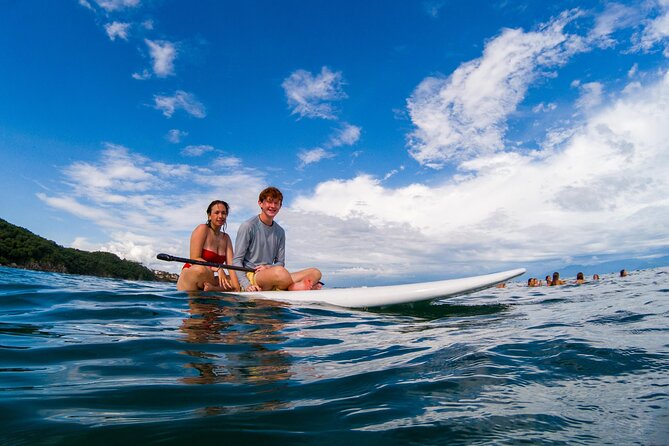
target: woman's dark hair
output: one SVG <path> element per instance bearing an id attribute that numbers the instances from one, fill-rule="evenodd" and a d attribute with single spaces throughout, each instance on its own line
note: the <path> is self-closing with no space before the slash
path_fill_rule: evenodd
<path id="1" fill-rule="evenodd" d="M 212 213 L 211 212 L 212 208 L 216 205 L 222 204 L 225 208 L 226 209 L 226 213 L 229 214 L 229 206 L 226 201 L 220 200 L 215 200 L 211 202 L 207 208 L 206 212 L 208 216 Z M 209 217 L 206 224 L 209 227 L 213 230 L 211 226 L 211 221 Z M 227 224 L 227 220 L 222 229 L 222 232 L 226 232 L 225 231 Z"/>

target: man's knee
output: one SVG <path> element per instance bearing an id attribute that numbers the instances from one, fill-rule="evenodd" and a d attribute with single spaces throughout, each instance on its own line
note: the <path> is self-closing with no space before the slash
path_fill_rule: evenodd
<path id="1" fill-rule="evenodd" d="M 269 269 L 262 270 L 256 274 L 256 283 L 264 289 L 270 289 L 274 287 L 278 287 L 284 289 L 288 287 L 292 282 L 291 276 L 285 268 L 280 266 L 276 266 Z"/>
<path id="2" fill-rule="evenodd" d="M 311 277 L 315 279 L 312 281 L 316 282 L 321 279 L 322 275 L 321 271 L 319 269 L 315 268 L 310 268 L 309 271 Z"/>

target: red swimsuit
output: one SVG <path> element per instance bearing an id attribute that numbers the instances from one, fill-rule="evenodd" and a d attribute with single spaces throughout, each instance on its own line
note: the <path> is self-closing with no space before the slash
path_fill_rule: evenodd
<path id="1" fill-rule="evenodd" d="M 219 255 L 218 253 L 203 248 L 201 257 L 206 261 L 215 263 L 219 263 L 226 264 L 226 255 Z M 192 265 L 189 263 L 185 263 L 183 268 L 190 268 Z"/>

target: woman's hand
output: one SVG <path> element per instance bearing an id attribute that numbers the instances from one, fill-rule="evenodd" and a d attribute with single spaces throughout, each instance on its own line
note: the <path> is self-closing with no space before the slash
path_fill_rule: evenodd
<path id="1" fill-rule="evenodd" d="M 245 291 L 250 292 L 257 292 L 262 291 L 260 287 L 259 286 L 250 284 L 245 289 Z"/>
<path id="2" fill-rule="evenodd" d="M 219 285 L 223 290 L 230 291 L 234 290 L 234 289 L 233 285 L 228 277 L 225 273 L 222 268 L 219 268 L 218 271 Z"/>

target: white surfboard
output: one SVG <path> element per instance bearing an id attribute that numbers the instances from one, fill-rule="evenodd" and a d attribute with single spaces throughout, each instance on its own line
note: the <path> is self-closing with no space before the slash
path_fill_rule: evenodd
<path id="1" fill-rule="evenodd" d="M 488 288 L 526 273 L 525 269 L 521 268 L 491 274 L 454 279 L 412 284 L 350 288 L 340 288 L 304 291 L 274 291 L 225 293 L 251 298 L 261 298 L 294 303 L 318 303 L 353 308 L 369 308 L 435 300 L 473 292 Z"/>

